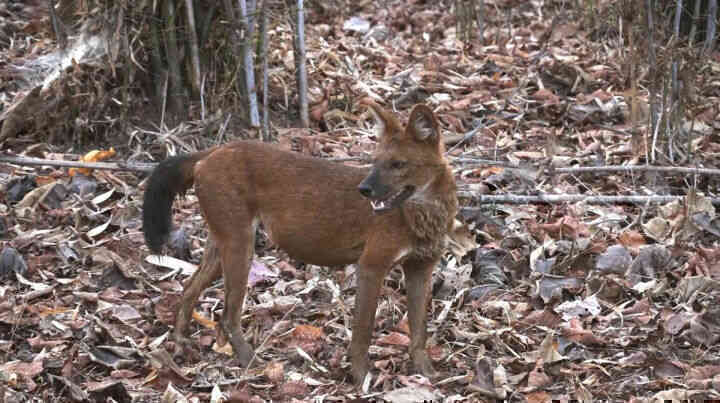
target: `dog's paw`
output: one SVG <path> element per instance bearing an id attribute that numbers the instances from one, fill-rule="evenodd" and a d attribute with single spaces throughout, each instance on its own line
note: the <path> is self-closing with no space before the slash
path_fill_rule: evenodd
<path id="1" fill-rule="evenodd" d="M 182 331 L 181 331 L 176 328 L 172 335 L 171 339 L 176 343 L 180 350 L 192 349 L 193 345 L 192 340 L 184 335 Z"/>
<path id="2" fill-rule="evenodd" d="M 195 361 L 199 360 L 201 358 L 195 348 L 196 346 L 194 342 L 190 339 L 182 334 L 183 333 L 173 332 L 171 339 L 175 344 L 175 349 L 173 353 L 173 357 L 182 357 L 184 360 Z"/>
<path id="3" fill-rule="evenodd" d="M 233 348 L 233 353 L 235 357 L 238 361 L 241 367 L 245 368 L 249 366 L 254 356 L 254 350 L 252 346 L 240 336 L 233 335 L 230 339 L 231 344 Z"/>

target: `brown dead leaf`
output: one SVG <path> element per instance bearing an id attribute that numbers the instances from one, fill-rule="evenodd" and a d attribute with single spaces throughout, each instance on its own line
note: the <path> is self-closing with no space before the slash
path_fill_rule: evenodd
<path id="1" fill-rule="evenodd" d="M 315 340 L 323 339 L 326 337 L 322 328 L 317 327 L 310 325 L 299 325 L 294 328 L 292 334 L 296 339 L 312 341 Z"/>
<path id="2" fill-rule="evenodd" d="M 291 381 L 283 384 L 279 386 L 278 391 L 278 396 L 285 401 L 289 398 L 301 398 L 308 395 L 308 388 L 307 384 L 301 381 Z"/>
<path id="3" fill-rule="evenodd" d="M 397 332 L 392 332 L 389 334 L 379 338 L 376 343 L 380 344 L 398 346 L 408 346 L 410 341 L 409 337 L 407 335 Z"/>
<path id="4" fill-rule="evenodd" d="M 524 394 L 525 399 L 529 403 L 543 403 L 551 401 L 551 395 L 544 391 L 534 391 L 536 392 L 532 392 Z"/>
<path id="5" fill-rule="evenodd" d="M 518 324 L 524 326 L 543 326 L 549 328 L 554 328 L 561 322 L 560 316 L 550 309 L 545 308 L 547 309 L 535 310 L 530 313 L 519 321 Z"/>
<path id="6" fill-rule="evenodd" d="M 426 347 L 428 355 L 432 361 L 440 361 L 445 358 L 448 354 L 448 350 L 442 345 L 430 345 Z"/>
<path id="7" fill-rule="evenodd" d="M 673 335 L 677 335 L 687 327 L 690 323 L 694 314 L 686 312 L 680 312 L 676 313 L 673 313 L 666 318 L 663 323 L 663 327 L 668 334 Z"/>
<path id="8" fill-rule="evenodd" d="M 543 361 L 539 360 L 536 365 L 533 369 L 528 375 L 528 387 L 531 390 L 542 388 L 551 384 L 553 380 L 545 372 L 543 365 Z"/>
<path id="9" fill-rule="evenodd" d="M 639 249 L 647 244 L 643 235 L 637 231 L 632 230 L 621 233 L 618 237 L 618 242 L 627 248 L 631 250 L 636 253 Z"/>
<path id="10" fill-rule="evenodd" d="M 328 110 L 329 103 L 330 97 L 330 92 L 329 88 L 325 88 L 323 92 L 323 98 L 319 102 L 314 105 L 310 106 L 310 116 L 314 121 L 319 122 L 324 119 L 324 115 Z"/>
<path id="11" fill-rule="evenodd" d="M 236 390 L 231 392 L 227 399 L 223 401 L 226 403 L 254 403 L 257 401 L 252 398 L 247 390 Z"/>
<path id="12" fill-rule="evenodd" d="M 118 379 L 124 379 L 135 378 L 139 376 L 140 376 L 140 374 L 134 371 L 126 369 L 121 369 L 119 370 L 115 370 L 110 372 L 110 376 L 113 378 Z"/>
<path id="13" fill-rule="evenodd" d="M 192 318 L 206 328 L 211 329 L 215 329 L 217 326 L 217 322 L 205 317 L 200 313 L 196 310 L 193 310 L 192 314 Z"/>
<path id="14" fill-rule="evenodd" d="M 270 362 L 263 371 L 263 375 L 267 378 L 272 382 L 276 384 L 283 380 L 285 376 L 284 364 L 281 362 Z"/>
<path id="15" fill-rule="evenodd" d="M 502 67 L 510 67 L 514 61 L 514 58 L 510 56 L 503 55 L 491 53 L 487 55 L 488 60 L 490 60 Z"/>
<path id="16" fill-rule="evenodd" d="M 565 359 L 563 355 L 558 352 L 558 346 L 557 341 L 555 336 L 552 331 L 546 335 L 544 339 L 540 345 L 538 350 L 533 354 L 539 354 L 538 362 L 539 361 L 550 363 Z"/>
<path id="17" fill-rule="evenodd" d="M 116 154 L 115 150 L 111 147 L 109 150 L 93 150 L 85 154 L 80 160 L 82 162 L 99 162 L 110 158 Z M 78 173 L 88 176 L 92 173 L 92 169 L 84 168 L 70 168 L 68 171 L 69 176 L 73 176 Z"/>
<path id="18" fill-rule="evenodd" d="M 683 334 L 693 343 L 704 346 L 714 346 L 720 339 L 720 306 L 714 305 L 700 314 L 694 315 L 690 322 L 690 328 Z"/>
<path id="19" fill-rule="evenodd" d="M 44 357 L 41 355 L 37 355 L 34 360 L 30 362 L 12 361 L 0 364 L 0 371 L 6 374 L 8 380 L 14 376 L 19 376 L 19 380 L 29 391 L 33 391 L 36 387 L 36 383 L 31 379 L 42 373 L 44 369 Z"/>
<path id="20" fill-rule="evenodd" d="M 560 221 L 561 226 L 560 229 L 561 232 L 556 235 L 561 236 L 566 239 L 576 240 L 579 236 L 584 237 L 589 237 L 589 230 L 586 224 L 583 223 L 573 216 L 564 216 Z"/>
<path id="21" fill-rule="evenodd" d="M 623 366 L 638 367 L 645 365 L 648 358 L 647 354 L 643 352 L 636 352 L 629 355 L 618 360 L 618 363 Z"/>
<path id="22" fill-rule="evenodd" d="M 558 102 L 559 98 L 551 91 L 546 88 L 536 91 L 532 96 L 532 98 L 537 100 L 544 101 L 548 104 L 553 104 Z"/>
<path id="23" fill-rule="evenodd" d="M 596 99 L 601 101 L 606 102 L 612 99 L 613 95 L 603 89 L 598 89 L 590 94 L 579 94 L 577 100 L 579 104 L 587 104 L 594 101 Z"/>
<path id="24" fill-rule="evenodd" d="M 409 323 L 407 317 L 402 317 L 404 318 L 400 320 L 395 327 L 395 331 L 396 330 L 403 333 L 404 334 L 408 335 L 410 334 Z"/>
<path id="25" fill-rule="evenodd" d="M 56 346 L 61 345 L 66 343 L 66 341 L 58 340 L 45 340 L 42 336 L 38 335 L 38 336 L 26 339 L 27 341 L 33 349 L 38 350 L 45 348 L 51 348 Z"/>
<path id="26" fill-rule="evenodd" d="M 591 330 L 587 330 L 583 328 L 581 322 L 576 318 L 570 320 L 568 325 L 562 327 L 562 334 L 569 339 L 575 342 L 582 344 L 591 346 L 594 345 L 604 345 L 607 343 L 601 336 L 595 336 Z"/>
<path id="27" fill-rule="evenodd" d="M 720 375 L 720 365 L 707 365 L 703 366 L 699 366 L 690 368 L 686 375 L 686 379 L 700 380 L 707 379 L 711 379 Z"/>

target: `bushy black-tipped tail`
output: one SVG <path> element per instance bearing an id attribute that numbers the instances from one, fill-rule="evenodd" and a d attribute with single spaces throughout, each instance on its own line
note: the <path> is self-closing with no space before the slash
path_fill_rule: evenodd
<path id="1" fill-rule="evenodd" d="M 172 203 L 177 195 L 186 191 L 194 183 L 194 165 L 206 153 L 177 156 L 169 158 L 160 163 L 152 173 L 148 180 L 143 202 L 143 231 L 146 242 L 150 250 L 154 253 L 159 253 L 169 236 L 171 229 Z"/>

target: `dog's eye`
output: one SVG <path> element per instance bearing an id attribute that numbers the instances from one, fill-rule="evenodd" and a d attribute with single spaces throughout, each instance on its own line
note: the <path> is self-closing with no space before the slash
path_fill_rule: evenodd
<path id="1" fill-rule="evenodd" d="M 396 161 L 391 161 L 390 165 L 391 169 L 401 169 L 405 167 L 406 166 L 406 162 L 402 161 L 400 161 L 394 160 Z"/>

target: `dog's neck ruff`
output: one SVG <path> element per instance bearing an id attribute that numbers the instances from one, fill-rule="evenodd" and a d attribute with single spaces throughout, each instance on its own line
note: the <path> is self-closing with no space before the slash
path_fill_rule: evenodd
<path id="1" fill-rule="evenodd" d="M 413 234 L 414 242 L 414 255 L 421 258 L 436 259 L 442 255 L 446 247 L 446 235 L 450 231 L 458 206 L 454 187 L 449 191 L 435 193 L 440 197 L 431 199 L 424 197 L 418 198 L 412 197 L 406 201 L 402 207 L 404 217 Z"/>

